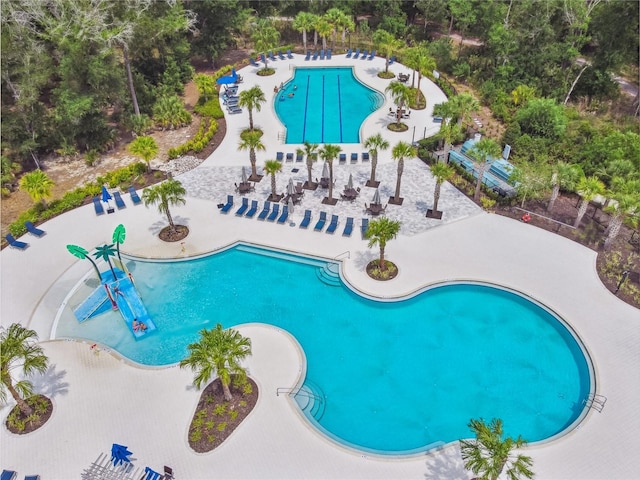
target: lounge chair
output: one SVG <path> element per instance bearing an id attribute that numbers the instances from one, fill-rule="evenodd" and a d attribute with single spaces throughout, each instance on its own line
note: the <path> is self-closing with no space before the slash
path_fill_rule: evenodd
<path id="1" fill-rule="evenodd" d="M 339 219 L 338 215 L 332 215 L 332 218 L 330 223 L 326 230 L 326 234 L 327 233 L 333 234 L 335 231 L 337 227 Z"/>
<path id="2" fill-rule="evenodd" d="M 253 218 L 253 217 L 257 211 L 258 205 L 258 201 L 256 200 L 252 200 L 250 209 L 246 212 L 245 216 L 249 218 Z"/>
<path id="3" fill-rule="evenodd" d="M 113 194 L 114 200 L 118 209 L 122 209 L 126 208 L 126 205 L 123 200 L 121 196 L 120 192 L 116 191 Z"/>
<path id="4" fill-rule="evenodd" d="M 0 480 L 15 480 L 17 476 L 17 472 L 10 470 L 3 470 L 1 475 L 0 476 Z"/>
<path id="5" fill-rule="evenodd" d="M 258 220 L 265 220 L 271 208 L 271 202 L 269 201 L 265 201 L 265 203 L 263 207 L 263 210 L 259 213 L 258 218 Z"/>
<path id="6" fill-rule="evenodd" d="M 353 54 L 353 50 L 350 48 L 349 48 L 345 57 L 346 58 L 351 58 L 352 54 Z"/>
<path id="7" fill-rule="evenodd" d="M 351 153 L 351 163 L 357 163 L 358 159 L 358 154 L 354 152 L 355 153 Z"/>
<path id="8" fill-rule="evenodd" d="M 370 159 L 369 152 L 362 152 L 362 162 L 369 162 Z"/>
<path id="9" fill-rule="evenodd" d="M 283 152 L 282 152 L 277 152 L 276 155 L 276 160 L 281 162 L 282 160 L 283 162 L 284 154 Z"/>
<path id="10" fill-rule="evenodd" d="M 227 107 L 228 112 L 231 114 L 235 114 L 242 113 L 243 109 L 233 105 L 231 105 Z"/>
<path id="11" fill-rule="evenodd" d="M 352 57 L 352 58 L 357 59 L 358 59 L 360 52 L 360 48 L 357 48 Z"/>
<path id="12" fill-rule="evenodd" d="M 294 158 L 294 157 L 293 153 L 290 152 L 286 154 L 286 161 L 288 162 L 292 162 Z"/>
<path id="13" fill-rule="evenodd" d="M 276 59 L 272 52 L 270 52 L 272 51 L 268 52 L 268 58 L 273 61 L 277 60 Z"/>
<path id="14" fill-rule="evenodd" d="M 396 56 L 391 56 L 389 60 L 389 65 L 391 65 L 395 62 L 396 58 Z"/>
<path id="15" fill-rule="evenodd" d="M 277 203 L 274 203 L 273 208 L 273 209 L 269 215 L 266 220 L 270 222 L 271 222 L 275 221 L 279 213 L 279 206 L 281 206 Z"/>
<path id="16" fill-rule="evenodd" d="M 172 467 L 164 466 L 164 475 L 163 480 L 173 480 L 174 478 Z"/>
<path id="17" fill-rule="evenodd" d="M 249 207 L 248 199 L 247 197 L 243 197 L 242 199 L 242 203 L 238 210 L 235 213 L 236 216 L 242 216 L 246 211 Z"/>
<path id="18" fill-rule="evenodd" d="M 331 49 L 328 49 L 327 52 L 327 59 L 331 61 L 332 55 Z"/>
<path id="19" fill-rule="evenodd" d="M 339 156 L 339 163 L 341 164 L 345 164 L 346 162 L 346 154 L 342 153 L 340 153 Z"/>
<path id="20" fill-rule="evenodd" d="M 25 225 L 25 226 L 28 232 L 33 235 L 39 237 L 43 237 L 46 233 L 45 231 L 38 228 L 31 222 L 26 220 Z"/>
<path id="21" fill-rule="evenodd" d="M 308 49 L 305 57 L 304 60 L 307 61 L 310 59 L 311 55 L 311 51 L 309 50 Z"/>
<path id="22" fill-rule="evenodd" d="M 294 58 L 290 49 L 288 49 L 287 52 L 287 57 L 288 59 L 292 59 Z"/>
<path id="23" fill-rule="evenodd" d="M 320 215 L 319 219 L 314 228 L 314 231 L 320 231 L 323 229 L 326 222 L 327 215 L 326 212 L 322 211 L 321 213 L 320 211 Z"/>
<path id="24" fill-rule="evenodd" d="M 40 475 L 29 475 L 25 476 L 24 480 L 41 480 L 41 479 Z"/>
<path id="25" fill-rule="evenodd" d="M 249 61 L 251 66 L 258 67 L 259 67 L 258 63 L 252 58 L 254 57 L 249 57 Z"/>
<path id="26" fill-rule="evenodd" d="M 368 60 L 373 60 L 375 57 L 377 52 L 375 51 L 377 50 L 373 50 L 370 55 L 369 54 Z"/>
<path id="27" fill-rule="evenodd" d="M 11 247 L 14 248 L 21 250 L 25 250 L 29 245 L 28 243 L 16 240 L 11 233 L 10 233 L 5 236 L 5 238 Z"/>
<path id="28" fill-rule="evenodd" d="M 345 227 L 343 231 L 342 236 L 351 236 L 353 228 L 354 223 L 354 219 L 352 217 L 348 217 L 346 221 Z"/>
<path id="29" fill-rule="evenodd" d="M 260 54 L 260 58 L 263 64 L 264 63 L 266 66 L 267 62 L 266 58 L 264 54 Z"/>
<path id="30" fill-rule="evenodd" d="M 287 204 L 283 208 L 282 214 L 280 216 L 277 220 L 277 223 L 282 224 L 284 224 L 288 217 L 288 213 L 289 213 Z"/>
<path id="31" fill-rule="evenodd" d="M 297 153 L 296 156 L 296 162 L 302 162 L 303 160 L 303 154 L 299 153 Z"/>
<path id="32" fill-rule="evenodd" d="M 141 200 L 133 186 L 130 186 L 128 190 L 130 197 L 134 205 L 137 205 L 141 203 Z"/>
<path id="33" fill-rule="evenodd" d="M 306 209 L 305 212 L 303 219 L 301 222 L 299 227 L 302 228 L 307 228 L 311 220 L 311 210 Z"/>
<path id="34" fill-rule="evenodd" d="M 278 55 L 277 53 L 279 59 L 281 60 L 285 60 L 285 56 L 283 55 L 281 51 L 278 51 Z"/>
<path id="35" fill-rule="evenodd" d="M 234 200 L 232 195 L 228 195 L 227 198 L 227 203 L 222 206 L 221 209 L 221 213 L 228 213 L 228 211 L 232 208 L 233 204 L 233 200 Z"/>
<path id="36" fill-rule="evenodd" d="M 320 54 L 320 60 L 324 60 L 325 58 L 325 50 L 323 49 L 321 49 Z"/>
<path id="37" fill-rule="evenodd" d="M 91 200 L 93 200 L 94 207 L 96 215 L 100 215 L 104 214 L 104 208 L 102 205 L 99 197 L 95 197 Z"/>
<path id="38" fill-rule="evenodd" d="M 361 230 L 362 238 L 366 238 L 366 233 L 368 229 L 369 222 L 368 218 L 363 218 L 362 221 L 361 226 Z"/>
<path id="39" fill-rule="evenodd" d="M 312 58 L 313 61 L 314 59 L 314 61 L 318 59 L 318 55 L 319 55 L 318 51 L 314 51 Z"/>
<path id="40" fill-rule="evenodd" d="M 368 50 L 366 48 L 364 51 L 363 49 L 360 59 L 365 60 L 367 58 L 368 54 Z"/>

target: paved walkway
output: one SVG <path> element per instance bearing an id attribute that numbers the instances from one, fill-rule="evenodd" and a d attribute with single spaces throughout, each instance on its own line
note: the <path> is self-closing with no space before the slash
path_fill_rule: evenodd
<path id="1" fill-rule="evenodd" d="M 248 162 L 248 154 L 236 152 L 237 134 L 247 123 L 246 114 L 231 117 L 224 144 L 197 170 L 180 177 L 188 188 L 188 204 L 171 211 L 176 221 L 190 226 L 183 253 L 179 245 L 160 242 L 156 234 L 166 223 L 161 215 L 142 206 L 133 207 L 126 195 L 127 209 L 97 218 L 90 205 L 58 217 L 41 226 L 48 234 L 41 239 L 25 236 L 31 247 L 23 253 L 10 248 L 1 251 L 1 322 L 4 327 L 16 321 L 38 331 L 52 366 L 44 376 L 35 378 L 36 389 L 53 398 L 54 414 L 45 427 L 28 436 L 15 436 L 0 428 L 0 466 L 18 471 L 21 476 L 38 473 L 45 479 L 73 479 L 114 442 L 130 446 L 137 464 L 161 471 L 164 464 L 172 466 L 178 479 L 239 478 L 371 479 L 408 478 L 465 479 L 471 476 L 463 470 L 457 445 L 406 458 L 383 458 L 345 449 L 328 440 L 308 425 L 290 398 L 274 395 L 277 387 L 295 386 L 305 376 L 304 356 L 294 339 L 285 332 L 265 325 L 244 325 L 239 330 L 252 339 L 253 355 L 246 363 L 261 392 L 257 407 L 244 424 L 217 451 L 200 455 L 189 451 L 186 432 L 199 395 L 191 385 L 192 373 L 175 368 L 137 368 L 106 352 L 92 354 L 87 343 L 55 340 L 55 319 L 68 294 L 92 267 L 65 252 L 69 243 L 90 247 L 109 241 L 115 226 L 122 222 L 128 230 L 124 251 L 133 255 L 156 258 L 187 257 L 214 251 L 240 240 L 329 258 L 342 257 L 342 277 L 360 292 L 381 297 L 400 297 L 441 282 L 473 280 L 507 286 L 543 303 L 563 317 L 579 335 L 594 364 L 597 392 L 609 397 L 603 412 L 590 411 L 579 427 L 563 437 L 525 449 L 533 457 L 537 479 L 637 479 L 635 457 L 640 447 L 640 380 L 637 373 L 640 362 L 640 312 L 618 300 L 603 287 L 595 272 L 596 253 L 561 237 L 506 218 L 485 213 L 447 187 L 441 204 L 446 216 L 438 226 L 423 216 L 433 194 L 429 173 L 419 161 L 408 161 L 402 191 L 408 203 L 387 213 L 390 218 L 402 218 L 403 232 L 387 246 L 387 255 L 400 267 L 400 275 L 391 282 L 374 282 L 362 271 L 367 262 L 376 256 L 355 230 L 351 238 L 310 231 L 222 214 L 215 207 L 230 191 L 232 180 Z M 277 124 L 264 108 L 260 116 L 269 146 L 264 158 L 284 148 L 277 140 Z M 383 158 L 379 178 L 391 187 L 395 181 L 393 161 Z M 372 70 L 382 67 L 382 59 L 357 63 L 359 77 L 374 76 Z M 350 171 L 361 181 L 367 166 L 336 168 L 339 183 L 344 182 Z M 341 203 L 326 210 L 362 217 L 359 205 Z M 279 84 L 278 79 L 258 79 L 249 67 L 240 71 L 248 87 L 252 80 Z M 320 209 L 319 199 L 313 194 L 304 199 L 303 208 Z M 286 62 L 277 65 L 279 75 L 290 75 Z M 398 138 L 381 129 L 394 145 Z M 255 199 L 265 194 L 260 183 Z M 364 192 L 358 203 L 370 200 Z M 10 409 L 1 409 L 3 420 Z M 280 187 L 289 180 L 283 174 Z"/>

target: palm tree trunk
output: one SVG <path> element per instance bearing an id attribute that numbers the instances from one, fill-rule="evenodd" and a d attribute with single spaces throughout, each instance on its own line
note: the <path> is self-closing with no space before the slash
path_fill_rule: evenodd
<path id="1" fill-rule="evenodd" d="M 553 187 L 551 195 L 547 208 L 547 212 L 551 212 L 553 210 L 554 204 L 558 196 L 559 196 L 560 186 L 561 185 L 557 184 Z"/>
<path id="2" fill-rule="evenodd" d="M 489 162 L 485 161 L 484 161 L 478 173 L 478 177 L 475 189 L 474 196 L 474 201 L 479 201 L 481 192 L 481 187 L 483 179 L 484 174 L 486 170 L 489 165 Z"/>
<path id="3" fill-rule="evenodd" d="M 255 149 L 251 149 L 250 152 L 251 173 L 251 177 L 255 179 L 257 179 L 257 172 L 256 163 L 257 159 L 256 158 Z"/>
<path id="4" fill-rule="evenodd" d="M 12 382 L 10 381 L 3 380 L 3 382 L 9 391 L 21 411 L 27 416 L 32 414 L 33 410 L 28 404 L 18 393 L 13 386 Z"/>
<path id="5" fill-rule="evenodd" d="M 317 48 L 318 33 L 316 29 L 314 32 L 314 49 Z"/>
<path id="6" fill-rule="evenodd" d="M 272 173 L 271 178 L 271 182 L 272 198 L 275 199 L 277 195 L 276 192 L 276 180 L 275 173 Z"/>
<path id="7" fill-rule="evenodd" d="M 421 82 L 422 74 L 419 73 L 418 76 L 418 83 L 416 93 L 416 103 L 417 105 L 419 101 L 420 91 L 420 86 Z"/>
<path id="8" fill-rule="evenodd" d="M 589 202 L 585 199 L 583 198 L 578 211 L 578 215 L 574 223 L 574 228 L 578 228 L 582 219 L 588 208 L 588 206 Z"/>
<path id="9" fill-rule="evenodd" d="M 620 231 L 623 223 L 623 215 L 616 215 L 611 219 L 610 224 L 608 228 L 609 231 L 604 244 L 604 248 L 607 249 L 611 246 L 612 241 L 616 238 Z"/>
<path id="10" fill-rule="evenodd" d="M 249 110 L 250 130 L 253 130 L 254 128 L 253 123 L 253 119 L 252 110 L 251 108 L 247 109 Z"/>
<path id="11" fill-rule="evenodd" d="M 168 207 L 168 205 L 164 206 L 166 207 L 165 210 L 168 221 L 172 231 L 175 231 L 175 226 L 173 221 L 172 216 Z"/>
<path id="12" fill-rule="evenodd" d="M 330 201 L 332 200 L 333 186 L 333 164 L 331 160 L 329 163 L 328 161 L 329 167 L 329 172 L 330 176 L 329 181 L 329 186 L 328 197 Z"/>
<path id="13" fill-rule="evenodd" d="M 130 61 L 128 55 L 128 49 L 126 45 L 122 45 L 123 57 L 125 67 L 127 76 L 127 80 L 134 109 L 135 115 L 140 115 L 140 112 L 136 94 L 131 71 Z"/>
<path id="14" fill-rule="evenodd" d="M 370 182 L 373 183 L 375 182 L 375 178 L 377 165 L 377 150 L 376 152 L 372 154 L 371 173 Z"/>
<path id="15" fill-rule="evenodd" d="M 385 245 L 381 243 L 380 246 L 380 252 L 379 267 L 382 271 L 386 270 L 386 264 L 384 258 L 385 249 Z"/>
<path id="16" fill-rule="evenodd" d="M 451 147 L 451 143 L 445 140 L 444 151 L 444 163 L 449 163 L 449 157 L 448 155 Z"/>
<path id="17" fill-rule="evenodd" d="M 403 172 L 403 159 L 400 159 L 398 163 L 397 174 L 396 191 L 395 189 L 394 199 L 395 201 L 399 201 L 400 195 L 401 179 Z"/>
<path id="18" fill-rule="evenodd" d="M 226 401 L 232 401 L 233 399 L 233 397 L 230 391 L 230 389 L 228 383 L 224 382 L 220 382 L 222 383 L 223 394 Z"/>
<path id="19" fill-rule="evenodd" d="M 387 55 L 385 62 L 385 73 L 388 73 L 389 61 L 389 55 Z"/>
<path id="20" fill-rule="evenodd" d="M 308 156 L 307 159 L 308 180 L 308 182 L 307 182 L 310 187 L 313 182 L 312 179 L 312 167 L 313 165 L 311 156 Z"/>
<path id="21" fill-rule="evenodd" d="M 440 196 L 441 182 L 436 182 L 436 184 L 434 192 L 434 197 L 433 212 L 435 212 L 439 210 L 437 208 L 439 199 Z"/>
<path id="22" fill-rule="evenodd" d="M 303 29 L 303 47 L 306 53 L 307 47 L 307 30 L 305 29 Z"/>

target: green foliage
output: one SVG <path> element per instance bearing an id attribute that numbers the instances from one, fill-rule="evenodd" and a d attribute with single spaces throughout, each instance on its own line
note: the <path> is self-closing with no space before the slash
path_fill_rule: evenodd
<path id="1" fill-rule="evenodd" d="M 153 106 L 153 118 L 156 124 L 164 128 L 175 129 L 187 125 L 191 122 L 191 115 L 186 109 L 180 98 L 176 95 L 162 95 Z"/>
<path id="2" fill-rule="evenodd" d="M 1 158 L 1 182 L 2 188 L 8 191 L 14 188 L 16 184 L 16 174 L 20 172 L 21 168 L 19 163 L 13 162 L 11 160 L 8 156 L 2 155 Z"/>
<path id="3" fill-rule="evenodd" d="M 220 422 L 217 427 L 217 430 L 221 432 L 223 432 L 227 427 L 227 422 Z"/>
<path id="4" fill-rule="evenodd" d="M 481 200 L 481 204 L 483 208 L 484 209 L 488 211 L 492 209 L 495 205 L 497 201 L 488 197 L 482 197 Z"/>
<path id="5" fill-rule="evenodd" d="M 225 414 L 227 410 L 226 404 L 217 404 L 213 410 L 214 415 L 221 416 Z"/>
<path id="6" fill-rule="evenodd" d="M 37 169 L 24 175 L 20 180 L 20 188 L 28 193 L 34 202 L 41 202 L 45 204 L 45 199 L 51 196 L 51 191 L 54 185 L 53 181 L 48 176 L 48 175 L 41 170 Z"/>
<path id="7" fill-rule="evenodd" d="M 181 145 L 169 149 L 168 153 L 169 159 L 174 159 L 186 154 L 187 152 L 191 151 L 198 153 L 205 149 L 211 140 L 216 132 L 218 127 L 216 120 L 212 119 L 208 122 L 205 118 L 202 122 L 197 133 L 193 138 Z"/>
<path id="8" fill-rule="evenodd" d="M 567 118 L 563 106 L 559 105 L 552 99 L 532 99 L 521 109 L 516 114 L 516 118 L 523 133 L 541 137 L 553 140 L 559 139 L 565 131 L 567 124 Z"/>
<path id="9" fill-rule="evenodd" d="M 94 149 L 90 149 L 85 155 L 85 162 L 88 166 L 92 166 L 96 163 L 99 158 L 100 155 L 98 151 Z"/>
<path id="10" fill-rule="evenodd" d="M 144 114 L 136 115 L 134 114 L 129 116 L 126 122 L 126 125 L 128 129 L 138 136 L 143 135 L 149 131 L 153 126 L 153 122 L 148 115 Z"/>
<path id="11" fill-rule="evenodd" d="M 200 115 L 204 117 L 219 119 L 224 117 L 224 114 L 217 98 L 212 98 L 207 101 L 203 103 L 199 103 L 194 107 L 194 111 Z"/>
<path id="12" fill-rule="evenodd" d="M 158 153 L 159 148 L 154 138 L 149 136 L 141 136 L 134 139 L 127 147 L 130 153 L 143 159 L 150 168 L 150 162 Z"/>

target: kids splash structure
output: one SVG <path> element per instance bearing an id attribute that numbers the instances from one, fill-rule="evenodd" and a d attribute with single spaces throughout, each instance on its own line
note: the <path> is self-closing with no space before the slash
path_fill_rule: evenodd
<path id="1" fill-rule="evenodd" d="M 126 237 L 126 233 L 123 225 L 118 225 L 114 231 L 112 244 L 97 247 L 93 254 L 95 258 L 106 260 L 110 269 L 101 273 L 85 248 L 74 245 L 67 245 L 67 250 L 74 256 L 91 261 L 100 281 L 100 285 L 74 310 L 74 314 L 80 323 L 101 314 L 111 309 L 119 311 L 126 325 L 136 339 L 144 338 L 150 333 L 156 330 L 156 326 L 150 317 L 138 291 L 135 286 L 133 278 L 120 257 L 119 247 Z M 111 258 L 117 254 L 117 258 L 113 258 L 114 267 Z"/>

